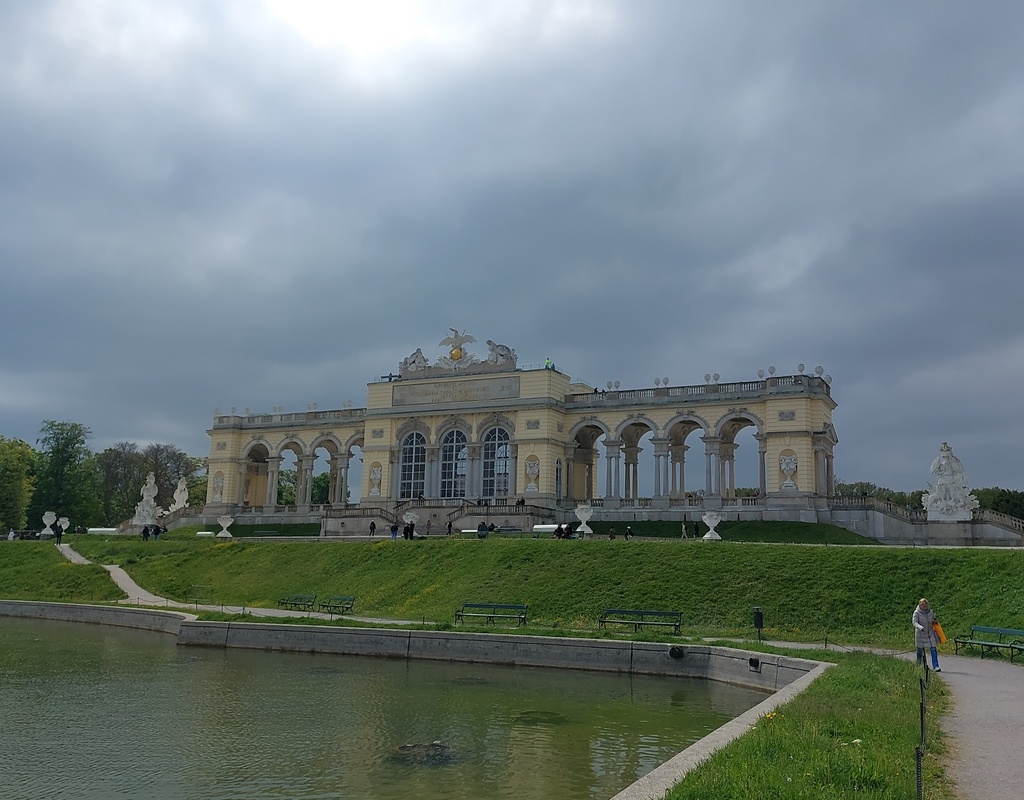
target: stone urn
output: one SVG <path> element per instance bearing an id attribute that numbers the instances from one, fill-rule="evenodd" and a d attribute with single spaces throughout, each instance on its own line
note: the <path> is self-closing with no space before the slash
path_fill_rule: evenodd
<path id="1" fill-rule="evenodd" d="M 580 524 L 577 530 L 581 537 L 594 532 L 590 529 L 587 523 L 593 514 L 593 509 L 590 504 L 581 504 L 576 506 L 574 512 L 578 519 Z"/>
<path id="2" fill-rule="evenodd" d="M 708 533 L 702 537 L 703 540 L 714 541 L 720 541 L 721 537 L 716 530 L 717 525 L 721 523 L 721 515 L 716 511 L 712 510 L 706 512 L 702 515 L 702 519 L 709 529 Z"/>
<path id="3" fill-rule="evenodd" d="M 234 521 L 233 517 L 229 515 L 222 515 L 217 518 L 217 522 L 221 526 L 221 530 L 216 534 L 216 538 L 223 539 L 234 538 L 227 529 Z"/>

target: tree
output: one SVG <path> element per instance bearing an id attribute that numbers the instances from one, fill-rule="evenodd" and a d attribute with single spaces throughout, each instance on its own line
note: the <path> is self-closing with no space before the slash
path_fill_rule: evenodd
<path id="1" fill-rule="evenodd" d="M 186 484 L 195 479 L 196 473 L 202 468 L 202 459 L 191 457 L 174 445 L 151 443 L 142 450 L 143 469 L 146 474 L 153 472 L 158 487 L 157 500 L 158 507 L 165 508 L 169 507 L 173 501 L 173 494 L 180 479 L 185 478 Z"/>
<path id="2" fill-rule="evenodd" d="M 314 476 L 312 481 L 311 496 L 311 503 L 316 504 L 328 504 L 330 501 L 330 490 L 331 476 L 327 471 Z"/>
<path id="3" fill-rule="evenodd" d="M 278 477 L 277 505 L 295 505 L 296 499 L 296 471 L 293 469 L 280 469 Z"/>
<path id="4" fill-rule="evenodd" d="M 139 500 L 141 488 L 145 481 L 146 473 L 143 457 L 135 443 L 129 442 L 118 442 L 112 447 L 105 450 L 96 457 L 100 478 L 100 497 L 103 510 L 103 525 L 112 527 L 133 516 L 135 507 Z"/>
<path id="5" fill-rule="evenodd" d="M 87 444 L 91 431 L 80 423 L 45 420 L 36 444 L 40 446 L 37 457 L 36 487 L 28 509 L 28 523 L 36 526 L 46 511 L 52 511 L 71 520 L 73 525 L 96 525 L 102 518 L 99 486 L 100 482 L 96 461 Z"/>
<path id="6" fill-rule="evenodd" d="M 36 454 L 28 443 L 17 439 L 9 440 L 0 435 L 0 533 L 10 529 L 25 529 L 27 521 L 27 513 L 33 492 L 34 482 L 33 478 Z"/>
<path id="7" fill-rule="evenodd" d="M 979 502 L 980 508 L 989 509 L 1016 517 L 1024 519 L 1024 492 L 995 487 L 976 489 L 972 492 Z"/>

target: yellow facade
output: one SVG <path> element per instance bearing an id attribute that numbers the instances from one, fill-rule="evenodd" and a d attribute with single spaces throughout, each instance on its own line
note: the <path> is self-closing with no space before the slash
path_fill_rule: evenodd
<path id="1" fill-rule="evenodd" d="M 748 382 L 602 391 L 572 381 L 554 367 L 519 368 L 512 357 L 445 367 L 403 362 L 401 375 L 369 384 L 366 408 L 251 415 L 218 415 L 211 430 L 208 506 L 230 512 L 276 507 L 280 459 L 289 450 L 296 455 L 296 509 L 312 510 L 311 491 L 317 451 L 326 452 L 332 482 L 327 506 L 393 510 L 406 503 L 528 505 L 534 509 L 565 510 L 584 500 L 607 509 L 642 506 L 652 508 L 720 507 L 736 502 L 735 454 L 737 432 L 752 427 L 757 448 L 759 504 L 831 494 L 833 450 L 837 440 L 832 423 L 833 402 L 827 379 L 810 375 L 776 376 Z M 349 487 L 349 472 L 355 458 L 361 458 L 361 485 Z"/>

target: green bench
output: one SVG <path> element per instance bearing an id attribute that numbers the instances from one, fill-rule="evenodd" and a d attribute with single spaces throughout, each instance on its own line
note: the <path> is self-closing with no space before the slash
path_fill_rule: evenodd
<path id="1" fill-rule="evenodd" d="M 681 612 L 635 609 L 605 609 L 599 619 L 599 627 L 604 628 L 608 624 L 616 624 L 633 625 L 636 633 L 646 626 L 660 626 L 671 627 L 676 634 L 680 634 L 681 620 Z"/>
<path id="2" fill-rule="evenodd" d="M 518 626 L 526 626 L 528 606 L 515 604 L 471 603 L 464 603 L 461 609 L 455 612 L 455 623 L 464 622 L 466 617 L 483 617 L 488 624 L 495 624 L 495 619 L 503 619 L 516 620 Z"/>
<path id="3" fill-rule="evenodd" d="M 355 596 L 331 596 L 325 600 L 321 600 L 318 604 L 318 611 L 328 613 L 332 615 L 337 614 L 351 613 L 354 608 Z"/>
<path id="4" fill-rule="evenodd" d="M 279 599 L 277 603 L 278 608 L 285 608 L 304 611 L 311 611 L 314 606 L 316 598 L 316 594 L 293 593 Z"/>
<path id="5" fill-rule="evenodd" d="M 969 635 L 954 636 L 955 653 L 959 653 L 961 647 L 972 650 L 978 648 L 983 659 L 986 651 L 1000 653 L 1008 650 L 1011 663 L 1017 654 L 1024 654 L 1024 630 L 977 625 L 973 625 Z"/>

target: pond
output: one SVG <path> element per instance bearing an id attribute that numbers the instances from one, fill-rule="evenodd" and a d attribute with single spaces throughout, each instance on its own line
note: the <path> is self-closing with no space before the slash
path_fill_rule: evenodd
<path id="1" fill-rule="evenodd" d="M 111 800 L 115 798 L 269 800 L 273 798 L 387 800 L 450 800 L 492 798 L 607 799 L 718 726 L 764 700 L 762 692 L 708 681 L 490 665 L 179 647 L 172 636 L 113 627 L 0 617 L 0 781 L 6 798 L 60 797 L 65 800 Z"/>

